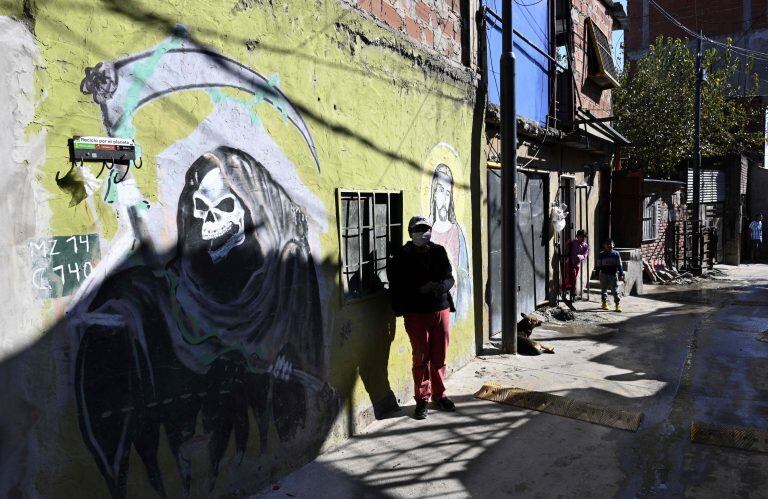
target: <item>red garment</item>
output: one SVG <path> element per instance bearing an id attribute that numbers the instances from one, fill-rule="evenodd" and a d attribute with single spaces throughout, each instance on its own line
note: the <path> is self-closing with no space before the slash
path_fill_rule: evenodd
<path id="1" fill-rule="evenodd" d="M 415 401 L 428 401 L 431 395 L 433 400 L 439 400 L 445 396 L 445 387 L 444 383 L 446 367 L 445 362 L 446 353 L 449 342 L 450 310 L 446 309 L 437 312 L 423 313 L 408 313 L 404 314 L 405 327 L 411 343 L 413 355 L 412 359 L 415 397 Z"/>
<path id="2" fill-rule="evenodd" d="M 565 261 L 565 281 L 563 284 L 563 289 L 575 293 L 578 276 L 581 264 L 589 253 L 589 245 L 587 241 L 581 242 L 577 239 L 573 239 L 566 243 L 566 253 L 567 257 Z"/>
<path id="3" fill-rule="evenodd" d="M 567 266 L 566 264 L 565 281 L 562 289 L 571 291 L 576 289 L 577 278 L 580 270 L 580 264 L 574 265 L 568 264 Z"/>

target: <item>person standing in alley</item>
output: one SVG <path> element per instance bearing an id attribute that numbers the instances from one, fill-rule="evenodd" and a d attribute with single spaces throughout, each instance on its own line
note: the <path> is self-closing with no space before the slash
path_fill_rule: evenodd
<path id="1" fill-rule="evenodd" d="M 762 223 L 763 217 L 761 213 L 756 215 L 754 219 L 749 225 L 750 233 L 750 241 L 751 261 L 755 263 L 759 259 L 762 242 L 762 235 L 763 227 Z"/>
<path id="2" fill-rule="evenodd" d="M 566 244 L 565 251 L 566 258 L 565 271 L 564 293 L 569 292 L 571 301 L 575 301 L 576 297 L 576 284 L 581 265 L 583 261 L 587 256 L 589 252 L 589 245 L 587 241 L 587 235 L 586 231 L 579 229 L 576 234 L 576 238 L 570 241 Z"/>
<path id="3" fill-rule="evenodd" d="M 614 299 L 616 312 L 621 312 L 620 299 L 618 288 L 619 280 L 623 280 L 624 276 L 624 271 L 620 255 L 614 248 L 614 243 L 612 239 L 607 239 L 603 244 L 602 250 L 599 254 L 597 259 L 596 268 L 599 273 L 599 278 L 601 290 L 602 309 L 607 310 L 607 291 L 610 289 Z"/>
<path id="4" fill-rule="evenodd" d="M 395 315 L 404 317 L 405 328 L 411 342 L 413 358 L 412 367 L 416 405 L 415 419 L 427 418 L 427 405 L 430 397 L 438 408 L 447 411 L 455 411 L 455 405 L 445 394 L 445 360 L 449 339 L 450 315 L 455 309 L 450 292 L 455 283 L 450 262 L 445 248 L 430 241 L 432 226 L 425 216 L 413 216 L 409 222 L 408 229 L 411 239 L 394 256 L 389 264 L 390 296 Z"/>

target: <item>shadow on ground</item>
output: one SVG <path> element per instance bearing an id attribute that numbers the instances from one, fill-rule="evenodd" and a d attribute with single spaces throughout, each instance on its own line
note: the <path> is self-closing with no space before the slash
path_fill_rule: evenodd
<path id="1" fill-rule="evenodd" d="M 538 340 L 556 346 L 556 355 L 533 357 L 486 355 L 455 374 L 448 384 L 459 406 L 456 413 L 431 412 L 427 421 L 414 421 L 406 415 L 372 425 L 366 432 L 281 481 L 279 490 L 265 494 L 270 497 L 311 497 L 315 494 L 337 497 L 491 497 L 504 494 L 518 497 L 642 497 L 654 495 L 682 496 L 693 490 L 700 497 L 755 496 L 768 485 L 768 464 L 761 455 L 730 449 L 692 447 L 687 438 L 691 419 L 718 423 L 723 414 L 705 408 L 727 408 L 729 403 L 715 400 L 721 390 L 729 390 L 734 401 L 749 395 L 754 412 L 759 410 L 758 396 L 767 395 L 760 377 L 739 375 L 740 387 L 728 382 L 740 365 L 734 359 L 730 371 L 718 363 L 718 350 L 711 344 L 724 330 L 722 323 L 739 325 L 768 313 L 742 309 L 745 303 L 768 303 L 768 288 L 763 284 L 705 283 L 705 289 L 663 288 L 650 294 L 625 300 L 625 315 L 606 325 L 543 326 L 535 332 Z M 604 406 L 642 412 L 646 417 L 637 434 L 474 399 L 472 395 L 486 380 L 548 392 Z M 753 357 L 766 360 L 768 348 L 748 337 L 755 347 Z M 705 393 L 702 379 L 724 376 Z M 745 424 L 756 421 L 747 409 L 735 421 Z"/>

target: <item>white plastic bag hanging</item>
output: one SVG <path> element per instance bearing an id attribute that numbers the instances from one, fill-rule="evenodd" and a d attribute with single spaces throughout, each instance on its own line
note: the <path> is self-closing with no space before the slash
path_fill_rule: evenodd
<path id="1" fill-rule="evenodd" d="M 567 205 L 565 204 L 555 205 L 551 206 L 550 219 L 554 233 L 562 231 L 565 227 L 566 223 L 566 217 L 568 216 Z"/>

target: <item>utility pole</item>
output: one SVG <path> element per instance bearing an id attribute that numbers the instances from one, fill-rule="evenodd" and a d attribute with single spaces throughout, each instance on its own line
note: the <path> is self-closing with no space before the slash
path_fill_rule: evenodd
<path id="1" fill-rule="evenodd" d="M 692 229 L 693 239 L 692 257 L 695 268 L 701 268 L 700 253 L 700 197 L 701 147 L 701 116 L 702 94 L 702 86 L 704 79 L 704 73 L 702 65 L 703 51 L 703 32 L 699 32 L 697 59 L 697 71 L 695 91 L 695 137 L 694 154 L 693 177 L 693 225 Z"/>
<path id="2" fill-rule="evenodd" d="M 517 211 L 517 193 L 516 188 L 517 166 L 517 140 L 515 90 L 515 58 L 513 50 L 513 0 L 502 0 L 502 52 L 500 64 L 501 72 L 500 78 L 501 88 L 501 130 L 502 152 L 501 190 L 502 204 L 502 350 L 506 353 L 517 353 L 517 297 L 518 293 L 516 251 Z"/>

